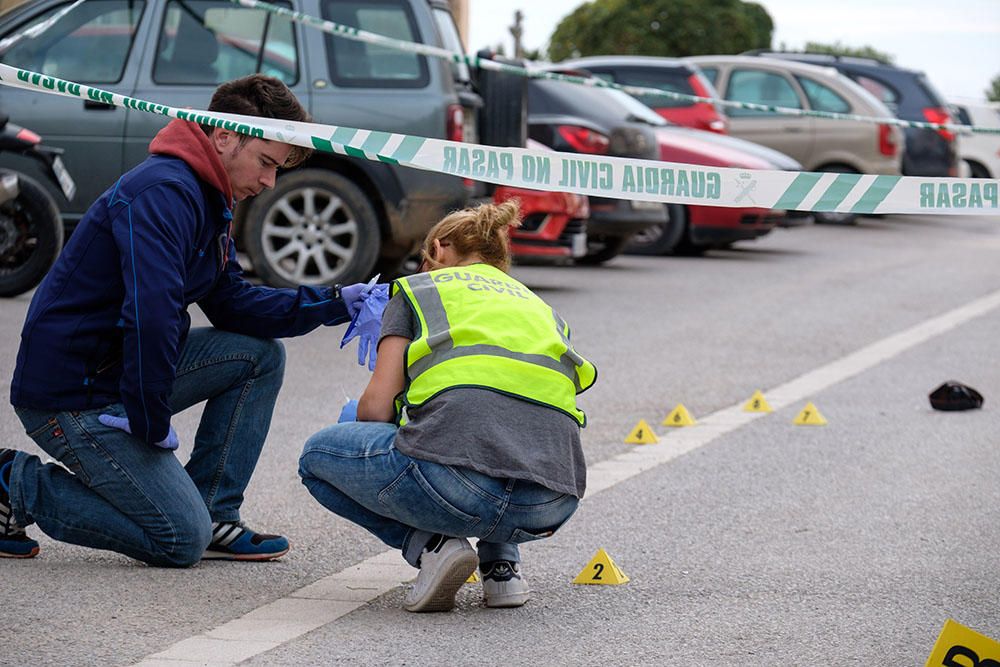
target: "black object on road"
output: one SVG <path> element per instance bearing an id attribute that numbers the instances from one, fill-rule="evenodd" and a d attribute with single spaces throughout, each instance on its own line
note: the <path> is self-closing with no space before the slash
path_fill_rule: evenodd
<path id="1" fill-rule="evenodd" d="M 947 381 L 930 393 L 929 397 L 931 405 L 935 410 L 950 411 L 976 409 L 981 407 L 983 403 L 983 397 L 979 392 L 972 388 L 956 381 Z"/>

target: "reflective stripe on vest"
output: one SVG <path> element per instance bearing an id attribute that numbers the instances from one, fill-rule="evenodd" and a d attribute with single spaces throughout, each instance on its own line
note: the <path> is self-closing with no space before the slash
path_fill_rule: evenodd
<path id="1" fill-rule="evenodd" d="M 589 388 L 596 380 L 596 368 L 571 348 L 567 324 L 546 304 L 523 285 L 498 269 L 483 263 L 471 266 L 453 267 L 399 279 L 393 286 L 393 293 L 402 289 L 419 322 L 419 334 L 406 349 L 407 382 L 402 405 L 418 406 L 447 389 L 458 387 L 484 387 L 564 411 L 585 425 L 585 414 L 576 407 L 575 395 Z"/>

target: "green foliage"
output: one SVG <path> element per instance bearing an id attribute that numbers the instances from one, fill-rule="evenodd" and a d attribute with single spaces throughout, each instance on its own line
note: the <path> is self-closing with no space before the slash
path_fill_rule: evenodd
<path id="1" fill-rule="evenodd" d="M 894 62 L 894 57 L 887 53 L 879 51 L 870 45 L 866 45 L 861 47 L 851 47 L 843 44 L 838 41 L 831 44 L 825 44 L 813 42 L 806 42 L 804 49 L 805 52 L 868 58 L 875 59 L 890 64 Z"/>
<path id="2" fill-rule="evenodd" d="M 988 100 L 992 102 L 1000 102 L 1000 75 L 998 75 L 992 79 L 990 83 L 990 87 L 984 91 Z"/>
<path id="3" fill-rule="evenodd" d="M 736 53 L 755 48 L 770 48 L 773 25 L 772 19 L 761 5 L 740 0 L 646 0 L 639 2 L 624 0 L 594 0 L 581 5 L 559 23 L 550 40 L 548 54 L 553 62 L 578 56 L 606 54 L 666 56 L 682 57 L 691 55 Z"/>

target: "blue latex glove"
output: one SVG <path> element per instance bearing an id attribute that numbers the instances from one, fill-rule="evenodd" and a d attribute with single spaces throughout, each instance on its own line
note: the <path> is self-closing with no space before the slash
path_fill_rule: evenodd
<path id="1" fill-rule="evenodd" d="M 374 283 L 358 283 L 341 287 L 341 296 L 347 308 L 348 313 L 352 320 L 356 318 L 364 300 L 374 287 Z"/>
<path id="2" fill-rule="evenodd" d="M 360 298 L 359 308 L 347 329 L 341 343 L 341 349 L 355 337 L 359 337 L 358 356 L 358 363 L 363 366 L 367 357 L 369 370 L 374 370 L 377 357 L 377 343 L 381 325 L 382 315 L 389 299 L 389 286 L 385 284 L 379 284 L 371 287 L 369 291 Z"/>
<path id="3" fill-rule="evenodd" d="M 358 399 L 349 399 L 344 405 L 338 419 L 338 423 L 353 422 L 357 421 Z"/>
<path id="4" fill-rule="evenodd" d="M 129 421 L 127 417 L 121 417 L 105 414 L 101 414 L 98 418 L 99 422 L 107 427 L 116 428 L 130 434 L 132 433 L 130 427 Z M 171 425 L 167 436 L 164 440 L 154 443 L 155 446 L 170 450 L 176 450 L 179 445 L 178 436 Z"/>

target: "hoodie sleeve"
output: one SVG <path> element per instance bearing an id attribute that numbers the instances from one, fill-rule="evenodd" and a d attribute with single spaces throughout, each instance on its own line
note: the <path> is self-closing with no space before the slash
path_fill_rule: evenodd
<path id="1" fill-rule="evenodd" d="M 120 200 L 111 202 L 111 208 L 122 207 L 112 220 L 112 231 L 119 251 L 125 295 L 121 313 L 123 332 L 123 372 L 120 384 L 120 391 L 133 435 L 151 444 L 161 441 L 168 436 L 170 417 L 169 398 L 174 381 L 180 341 L 186 324 L 184 293 L 186 250 L 193 247 L 192 236 L 196 223 L 196 205 L 185 190 L 168 182 L 148 188 L 131 201 Z"/>
<path id="2" fill-rule="evenodd" d="M 291 337 L 307 333 L 322 325 L 342 324 L 350 319 L 344 301 L 329 287 L 300 286 L 296 289 L 282 289 L 252 285 L 243 278 L 242 269 L 237 259 L 234 244 L 230 244 L 227 264 L 211 292 L 199 301 L 199 305 L 214 326 L 232 332 L 267 338 Z"/>

